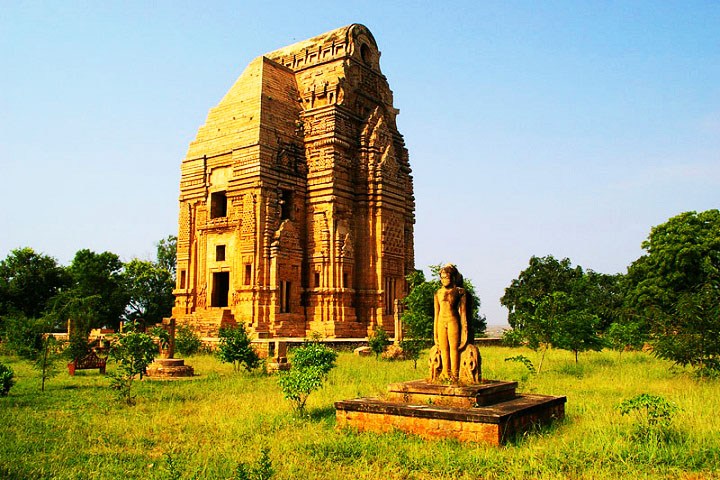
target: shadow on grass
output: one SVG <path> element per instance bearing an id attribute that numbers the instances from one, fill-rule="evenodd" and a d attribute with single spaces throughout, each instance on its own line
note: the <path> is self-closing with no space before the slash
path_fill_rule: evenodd
<path id="1" fill-rule="evenodd" d="M 319 422 L 329 423 L 334 420 L 336 415 L 336 411 L 333 405 L 323 407 L 315 408 L 307 411 L 306 413 L 308 419 L 314 422 Z"/>
<path id="2" fill-rule="evenodd" d="M 571 423 L 571 422 L 567 416 L 563 418 L 554 420 L 549 423 L 535 423 L 525 430 L 525 431 L 517 433 L 508 437 L 506 441 L 507 446 L 519 447 L 524 445 L 528 441 L 533 438 L 550 436 L 559 434 L 558 430 L 562 427 Z"/>

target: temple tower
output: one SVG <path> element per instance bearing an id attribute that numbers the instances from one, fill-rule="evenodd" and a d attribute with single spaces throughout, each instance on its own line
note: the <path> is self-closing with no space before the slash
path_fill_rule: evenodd
<path id="1" fill-rule="evenodd" d="M 251 62 L 219 104 L 211 110 L 182 162 L 178 243 L 178 279 L 173 317 L 203 334 L 214 335 L 223 323 L 242 322 L 259 334 L 303 337 L 313 330 L 329 337 L 364 337 L 378 324 L 392 332 L 394 303 L 406 293 L 405 275 L 413 270 L 414 197 L 408 155 L 395 121 L 398 111 L 393 107 L 391 90 L 379 67 L 380 52 L 369 29 L 356 23 L 261 56 Z"/>

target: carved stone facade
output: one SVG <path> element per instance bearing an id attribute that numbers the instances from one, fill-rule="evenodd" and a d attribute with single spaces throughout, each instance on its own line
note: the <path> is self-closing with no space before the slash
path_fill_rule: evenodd
<path id="1" fill-rule="evenodd" d="M 405 275 L 414 269 L 413 234 L 414 212 L 413 186 L 407 151 L 395 124 L 398 111 L 393 107 L 391 90 L 379 66 L 380 53 L 372 35 L 365 26 L 353 24 L 267 54 L 252 61 L 218 105 L 212 109 L 182 163 L 177 265 L 178 279 L 173 317 L 204 335 L 215 335 L 222 324 L 242 322 L 259 335 L 271 337 L 302 337 L 313 331 L 329 337 L 364 337 L 378 324 L 392 332 L 394 303 L 406 293 Z"/>

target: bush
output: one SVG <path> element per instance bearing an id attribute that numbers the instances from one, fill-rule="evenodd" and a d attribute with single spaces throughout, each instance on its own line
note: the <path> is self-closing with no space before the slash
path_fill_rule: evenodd
<path id="1" fill-rule="evenodd" d="M 3 345 L 9 351 L 27 360 L 34 360 L 37 354 L 42 348 L 42 336 L 44 324 L 39 320 L 33 318 L 27 317 L 23 314 L 17 314 L 4 317 Z"/>
<path id="2" fill-rule="evenodd" d="M 191 329 L 184 325 L 176 327 L 175 342 L 175 349 L 178 354 L 187 356 L 189 355 L 193 355 L 199 352 L 202 346 L 202 342 L 199 336 Z"/>
<path id="3" fill-rule="evenodd" d="M 10 367 L 0 363 L 0 396 L 7 396 L 11 388 L 15 383 L 14 378 L 14 372 Z"/>
<path id="4" fill-rule="evenodd" d="M 334 350 L 318 342 L 309 342 L 295 349 L 292 359 L 292 366 L 289 372 L 282 374 L 278 381 L 285 398 L 293 403 L 293 409 L 301 415 L 304 411 L 306 402 L 311 393 L 321 388 L 328 373 L 335 365 L 337 354 Z"/>
<path id="5" fill-rule="evenodd" d="M 302 346 L 295 349 L 292 359 L 292 364 L 294 368 L 301 369 L 312 367 L 317 367 L 321 370 L 323 374 L 327 374 L 335 365 L 338 353 L 330 348 L 318 342 L 308 342 Z"/>
<path id="6" fill-rule="evenodd" d="M 261 448 L 260 457 L 252 467 L 243 462 L 238 462 L 233 480 L 270 480 L 274 474 L 274 470 L 272 467 L 272 462 L 269 456 L 269 448 L 266 447 Z"/>
<path id="7" fill-rule="evenodd" d="M 157 347 L 152 337 L 144 333 L 138 331 L 138 323 L 131 322 L 126 325 L 126 332 L 113 335 L 113 342 L 110 352 L 110 358 L 118 363 L 118 369 L 112 377 L 111 388 L 117 390 L 119 398 L 129 405 L 135 404 L 134 396 L 131 395 L 131 389 L 134 377 L 139 374 L 141 379 L 146 368 L 154 359 L 157 352 Z"/>
<path id="8" fill-rule="evenodd" d="M 376 356 L 376 360 L 383 353 L 386 347 L 390 344 L 389 337 L 387 333 L 382 327 L 376 326 L 372 334 L 368 338 L 368 344 L 370 348 Z"/>
<path id="9" fill-rule="evenodd" d="M 241 324 L 236 327 L 221 328 L 219 334 L 220 341 L 218 355 L 219 359 L 224 363 L 232 363 L 235 372 L 239 372 L 240 366 L 244 366 L 247 371 L 251 371 L 260 365 L 260 359 L 256 351 L 252 348 L 249 336 L 243 324 Z"/>
<path id="10" fill-rule="evenodd" d="M 676 405 L 659 396 L 644 393 L 624 401 L 617 406 L 622 416 L 626 415 L 635 414 L 637 421 L 635 428 L 634 434 L 637 439 L 644 441 L 652 439 L 659 440 L 665 440 L 671 437 L 672 433 L 671 425 L 674 415 L 679 409 Z"/>

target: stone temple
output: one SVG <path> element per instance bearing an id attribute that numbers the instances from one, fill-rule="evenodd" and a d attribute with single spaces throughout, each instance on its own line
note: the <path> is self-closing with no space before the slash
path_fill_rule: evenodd
<path id="1" fill-rule="evenodd" d="M 395 123 L 399 111 L 393 107 L 392 93 L 379 65 L 380 53 L 372 33 L 363 25 L 353 24 L 260 56 L 251 62 L 199 129 L 181 166 L 176 298 L 172 317 L 202 334 L 215 337 L 221 325 L 243 323 L 257 335 L 268 337 L 302 337 L 316 331 L 327 337 L 365 337 L 377 324 L 392 333 L 396 303 L 406 292 L 405 276 L 414 269 L 413 233 L 414 215 L 413 186 L 407 151 Z"/>

